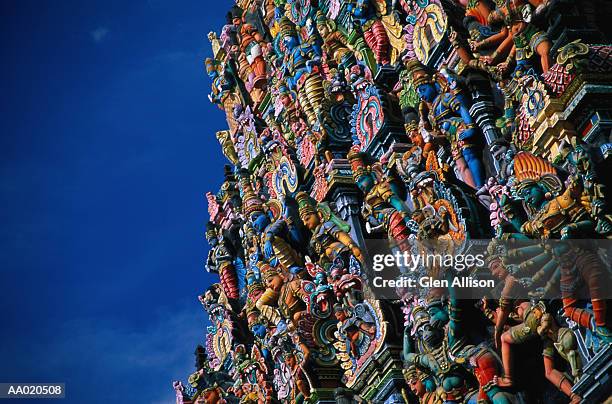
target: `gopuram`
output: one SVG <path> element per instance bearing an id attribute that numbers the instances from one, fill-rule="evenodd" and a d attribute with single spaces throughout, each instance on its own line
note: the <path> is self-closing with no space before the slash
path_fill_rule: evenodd
<path id="1" fill-rule="evenodd" d="M 203 231 L 210 248 L 203 267 L 218 275 L 218 283 L 204 286 L 199 300 L 211 321 L 202 343 L 195 348 L 195 371 L 184 381 L 173 382 L 177 403 L 601 403 L 611 396 L 612 330 L 610 248 L 612 228 L 608 183 L 612 180 L 612 2 L 605 0 L 236 0 L 220 30 L 207 35 L 213 51 L 203 64 L 211 82 L 209 99 L 223 111 L 228 125 L 213 135 L 228 163 L 216 171 L 225 179 L 219 191 L 206 193 L 210 218 Z M 421 253 L 443 249 L 451 259 L 481 249 L 483 256 L 474 266 L 417 260 Z M 406 282 L 389 283 L 384 295 L 377 288 L 381 278 Z M 382 250 L 386 252 L 383 271 L 375 268 Z M 386 257 L 404 257 L 406 262 L 393 264 Z"/>

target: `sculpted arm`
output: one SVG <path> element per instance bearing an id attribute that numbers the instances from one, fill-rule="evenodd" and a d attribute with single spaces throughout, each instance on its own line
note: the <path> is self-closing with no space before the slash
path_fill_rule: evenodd
<path id="1" fill-rule="evenodd" d="M 361 251 L 352 238 L 349 234 L 341 230 L 336 230 L 333 234 L 336 238 L 340 242 L 348 247 L 356 258 L 363 263 L 364 259 L 363 255 Z"/>

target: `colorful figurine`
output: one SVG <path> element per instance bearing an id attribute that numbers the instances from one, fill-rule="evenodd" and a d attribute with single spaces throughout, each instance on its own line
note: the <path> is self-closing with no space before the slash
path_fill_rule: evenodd
<path id="1" fill-rule="evenodd" d="M 444 136 L 448 139 L 458 172 L 463 181 L 476 188 L 480 188 L 484 184 L 485 174 L 478 143 L 479 133 L 476 124 L 469 111 L 469 106 L 464 98 L 443 90 L 439 82 L 434 81 L 432 77 L 418 61 L 414 61 L 408 64 L 407 68 L 412 74 L 412 81 L 421 99 L 419 110 L 420 118 L 424 123 L 425 128 L 433 132 L 434 136 Z"/>
<path id="2" fill-rule="evenodd" d="M 379 66 L 385 66 L 391 63 L 390 50 L 391 52 L 390 40 L 382 20 L 378 18 L 378 12 L 377 7 L 379 7 L 380 0 L 354 0 L 349 2 L 348 9 L 351 13 L 354 20 L 354 26 L 361 30 L 364 38 L 367 44 L 372 51 Z"/>
<path id="3" fill-rule="evenodd" d="M 232 250 L 229 244 L 220 233 L 218 228 L 213 222 L 208 222 L 206 234 L 206 238 L 211 247 L 206 265 L 207 271 L 218 273 L 225 292 L 228 297 L 232 299 L 237 299 L 239 291 L 237 274 L 233 265 L 233 258 Z"/>
<path id="4" fill-rule="evenodd" d="M 545 240 L 553 238 L 566 239 L 579 238 L 583 236 L 596 236 L 595 222 L 590 210 L 590 205 L 582 199 L 583 187 L 578 177 L 571 176 L 564 186 L 551 163 L 523 151 L 515 156 L 514 169 L 516 180 L 513 191 L 525 204 L 528 215 L 528 220 L 524 222 L 505 196 L 502 201 L 502 208 L 515 229 L 526 236 Z M 601 298 L 602 289 L 609 272 L 594 250 L 583 244 L 574 245 L 560 244 L 556 253 L 561 269 L 561 282 L 563 293 L 564 309 L 567 317 L 585 327 L 591 327 L 605 341 L 610 341 L 611 335 L 606 322 L 606 301 Z M 576 280 L 583 278 L 588 286 L 593 307 L 593 315 L 578 306 L 576 295 Z"/>
<path id="5" fill-rule="evenodd" d="M 283 65 L 284 79 L 289 89 L 297 91 L 299 102 L 308 119 L 308 123 L 312 126 L 316 126 L 319 122 L 319 116 L 324 113 L 322 106 L 325 96 L 323 85 L 323 81 L 320 72 L 320 65 L 322 54 L 319 44 L 310 44 L 306 41 L 301 41 L 295 26 L 288 18 L 284 17 L 280 20 L 279 36 L 284 50 Z"/>
<path id="6" fill-rule="evenodd" d="M 321 203 L 315 207 L 308 194 L 301 192 L 295 196 L 299 205 L 300 217 L 306 227 L 312 232 L 311 245 L 313 249 L 320 257 L 319 264 L 324 267 L 328 266 L 337 259 L 342 259 L 348 263 L 350 254 L 364 264 L 364 258 L 362 252 L 348 233 L 350 227 L 333 213 L 327 204 Z"/>

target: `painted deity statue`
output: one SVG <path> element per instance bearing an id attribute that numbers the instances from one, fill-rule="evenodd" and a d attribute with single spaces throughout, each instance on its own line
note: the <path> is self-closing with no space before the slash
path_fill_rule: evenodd
<path id="1" fill-rule="evenodd" d="M 277 280 L 286 274 L 302 276 L 303 268 L 303 260 L 295 247 L 301 243 L 299 231 L 284 218 L 278 218 L 274 220 L 271 212 L 265 210 L 263 203 L 253 189 L 247 172 L 242 172 L 240 182 L 241 191 L 243 195 L 243 213 L 249 220 L 249 228 L 253 231 L 249 232 L 249 246 L 250 266 L 263 282 L 266 288 L 255 300 L 255 307 L 263 318 L 275 329 L 275 333 L 283 333 L 287 328 L 287 322 L 293 317 L 283 314 L 281 304 L 285 302 L 279 299 L 279 286 Z M 287 296 L 294 296 L 293 292 Z"/>
<path id="2" fill-rule="evenodd" d="M 206 269 L 210 272 L 218 273 L 225 293 L 231 299 L 237 299 L 239 294 L 237 274 L 233 263 L 234 257 L 233 248 L 227 240 L 223 236 L 219 227 L 211 222 L 207 222 L 206 239 L 211 247 L 206 264 Z"/>
<path id="3" fill-rule="evenodd" d="M 241 312 L 241 316 L 246 317 L 249 329 L 255 337 L 261 339 L 265 338 L 268 332 L 268 326 L 274 327 L 282 321 L 280 314 L 276 308 L 266 306 L 258 305 L 259 300 L 266 292 L 266 286 L 263 281 L 261 271 L 266 265 L 260 257 L 261 254 L 257 245 L 252 242 L 253 238 L 252 234 L 244 234 L 243 244 L 249 253 L 249 259 L 248 268 L 245 276 L 247 293 L 246 300 Z"/>
<path id="4" fill-rule="evenodd" d="M 312 126 L 318 126 L 321 114 L 325 114 L 322 108 L 325 95 L 320 69 L 320 65 L 322 54 L 320 44 L 307 41 L 300 41 L 300 36 L 294 24 L 286 17 L 281 17 L 279 33 L 284 51 L 283 64 L 283 72 L 285 81 L 290 90 L 296 90 L 299 102 L 307 117 L 308 123 Z"/>
<path id="5" fill-rule="evenodd" d="M 364 349 L 366 349 L 370 346 L 370 342 L 376 337 L 376 325 L 374 319 L 369 316 L 363 319 L 362 316 L 354 315 L 351 309 L 339 304 L 334 307 L 334 312 L 335 316 L 338 321 L 338 328 L 339 334 L 344 340 L 348 347 L 348 351 L 354 360 L 361 357 L 365 353 Z"/>
<path id="6" fill-rule="evenodd" d="M 308 229 L 313 233 L 310 243 L 313 250 L 320 256 L 319 263 L 324 268 L 332 264 L 336 259 L 341 258 L 347 265 L 351 254 L 363 264 L 364 257 L 361 251 L 355 242 L 348 233 L 351 227 L 334 214 L 326 203 L 319 203 L 316 207 L 308 194 L 304 192 L 300 192 L 295 196 L 299 206 L 300 218 Z"/>
<path id="7" fill-rule="evenodd" d="M 513 45 L 510 51 L 510 55 L 514 55 L 518 65 L 528 64 L 531 57 L 535 54 L 539 55 L 542 72 L 546 73 L 552 64 L 550 53 L 552 44 L 544 32 L 532 23 L 533 13 L 533 9 L 531 4 L 525 0 L 496 0 L 496 9 L 488 15 L 488 25 L 503 23 L 506 28 L 507 38 L 512 38 Z M 508 40 L 503 40 L 499 47 L 485 62 L 492 64 L 497 62 L 497 56 L 508 47 Z M 535 0 L 531 2 L 540 5 L 544 2 Z"/>
<path id="8" fill-rule="evenodd" d="M 408 185 L 409 190 L 413 196 L 413 202 L 417 203 L 417 208 L 422 207 L 423 204 L 419 205 L 420 198 L 415 194 L 417 190 L 409 184 L 422 172 L 433 168 L 428 166 L 434 159 L 437 160 L 437 155 L 438 145 L 434 143 L 433 139 L 429 134 L 418 122 L 413 120 L 404 125 L 406 132 L 410 141 L 410 148 L 404 152 L 400 160 L 397 165 L 397 170 L 401 177 Z"/>
<path id="9" fill-rule="evenodd" d="M 307 117 L 301 109 L 297 101 L 298 97 L 295 90 L 290 90 L 286 84 L 281 80 L 276 80 L 272 92 L 276 97 L 274 113 L 274 117 L 278 121 L 284 136 L 287 141 L 299 144 L 299 140 L 304 137 L 313 138 L 314 136 L 307 122 Z"/>
<path id="10" fill-rule="evenodd" d="M 450 289 L 451 300 L 448 313 L 435 304 L 425 306 L 417 303 L 411 310 L 409 326 L 405 328 L 403 357 L 408 367 L 416 366 L 432 377 L 432 382 L 438 387 L 438 395 L 445 397 L 445 403 L 454 403 L 475 400 L 497 404 L 505 404 L 516 403 L 515 397 L 494 385 L 494 379 L 502 373 L 498 357 L 488 347 L 469 345 L 464 328 L 462 313 L 466 307 L 453 297 L 454 292 Z M 412 340 L 413 336 L 418 343 L 418 353 L 416 353 Z M 436 308 L 432 312 L 427 308 Z"/>
<path id="11" fill-rule="evenodd" d="M 479 131 L 469 111 L 469 106 L 466 95 L 459 96 L 441 86 L 441 80 L 435 81 L 420 62 L 413 60 L 407 64 L 407 69 L 411 71 L 413 84 L 416 88 L 421 100 L 419 107 L 420 118 L 424 123 L 424 127 L 433 132 L 434 136 L 445 136 L 449 142 L 458 173 L 463 181 L 472 187 L 479 188 L 484 184 L 485 174 L 484 167 L 481 160 L 481 153 L 479 144 Z"/>
<path id="12" fill-rule="evenodd" d="M 412 325 L 406 328 L 404 336 L 404 360 L 408 366 L 416 366 L 423 369 L 434 378 L 436 384 L 445 395 L 446 402 L 461 402 L 475 387 L 475 380 L 463 366 L 455 361 L 449 353 L 453 346 L 452 342 L 449 344 L 442 329 L 430 325 L 430 317 L 424 307 L 417 306 L 412 309 Z M 411 338 L 412 331 L 417 335 L 420 342 L 420 348 L 424 350 L 416 354 Z"/>
<path id="13" fill-rule="evenodd" d="M 510 257 L 521 253 L 516 250 L 508 250 L 504 247 L 498 246 L 496 250 L 494 241 L 489 247 L 496 252 L 490 256 L 489 266 L 493 274 L 504 281 L 502 293 L 497 310 L 491 310 L 486 302 L 484 306 L 489 318 L 495 325 L 494 339 L 496 346 L 500 349 L 504 369 L 503 376 L 496 377 L 495 384 L 505 388 L 512 387 L 514 383 L 514 360 L 512 352 L 514 346 L 531 342 L 541 339 L 543 343 L 542 357 L 545 377 L 557 388 L 569 397 L 572 403 L 578 403 L 582 401 L 578 394 L 572 391 L 573 384 L 581 375 L 582 369 L 581 358 L 576 337 L 569 328 L 559 326 L 552 315 L 548 311 L 545 303 L 541 301 L 528 301 L 514 297 L 524 295 L 520 288 L 525 284 L 514 277 L 518 275 L 516 269 L 504 262 Z M 570 376 L 564 374 L 555 367 L 557 355 L 568 362 L 570 366 Z M 531 258 L 526 262 L 531 263 L 542 260 L 543 253 L 536 257 Z M 513 319 L 515 325 L 508 327 L 507 323 L 509 319 Z M 526 251 L 529 249 L 537 251 L 532 245 L 522 248 Z M 530 279 L 528 285 L 540 275 L 536 274 Z M 550 262 L 545 266 L 550 266 L 555 262 Z"/>
<path id="14" fill-rule="evenodd" d="M 586 237 L 596 237 L 596 225 L 590 212 L 590 205 L 583 198 L 583 186 L 579 177 L 570 176 L 565 186 L 557 176 L 555 168 L 547 161 L 526 152 L 520 152 L 515 156 L 514 163 L 515 182 L 513 188 L 514 195 L 522 201 L 529 217 L 525 222 L 508 197 L 504 196 L 500 202 L 506 216 L 515 229 L 525 237 L 539 239 L 568 239 Z M 555 252 L 561 269 L 561 285 L 565 315 L 573 321 L 588 329 L 592 329 L 603 341 L 610 341 L 612 337 L 606 321 L 606 301 L 601 298 L 608 274 L 607 269 L 595 251 L 582 243 L 561 243 Z M 593 315 L 584 309 L 578 307 L 577 286 L 581 277 L 587 285 L 593 307 Z"/>
<path id="15" fill-rule="evenodd" d="M 273 267 L 281 266 L 285 271 L 289 271 L 293 273 L 299 273 L 303 268 L 303 261 L 296 249 L 303 241 L 299 230 L 293 225 L 291 220 L 279 217 L 275 218 L 270 210 L 266 210 L 264 204 L 259 197 L 254 191 L 250 182 L 248 172 L 242 172 L 240 182 L 241 191 L 243 195 L 243 212 L 248 218 L 256 235 L 254 237 L 256 245 L 263 254 L 263 258 Z"/>
<path id="16" fill-rule="evenodd" d="M 262 312 L 270 309 L 276 307 L 283 319 L 276 324 L 275 335 L 283 334 L 286 330 L 292 331 L 298 328 L 303 317 L 307 314 L 306 308 L 306 301 L 309 295 L 303 288 L 303 282 L 300 278 L 282 271 L 277 268 L 267 267 L 263 272 L 263 279 L 267 287 L 267 289 L 259 299 L 256 306 Z"/>
<path id="17" fill-rule="evenodd" d="M 379 66 L 385 66 L 391 64 L 391 49 L 390 40 L 384 24 L 378 15 L 377 6 L 378 0 L 355 0 L 354 2 L 350 2 L 348 8 L 352 14 L 356 27 L 362 30 L 365 41 L 374 54 L 376 61 Z"/>
<path id="18" fill-rule="evenodd" d="M 299 343 L 297 335 L 293 333 L 293 337 L 287 336 L 283 336 L 273 348 L 274 354 L 276 358 L 277 365 L 274 371 L 274 383 L 278 392 L 278 398 L 282 403 L 297 402 L 302 402 L 310 397 L 312 385 L 310 378 L 307 372 L 309 353 L 307 348 L 304 349 L 304 344 Z"/>
<path id="19" fill-rule="evenodd" d="M 579 403 L 583 400 L 576 394 L 572 392 L 573 383 L 561 372 L 555 368 L 555 353 L 559 354 L 570 363 L 572 376 L 576 378 L 580 377 L 581 367 L 580 356 L 577 350 L 577 343 L 576 338 L 570 329 L 559 327 L 552 316 L 547 310 L 543 302 L 534 303 L 528 302 L 521 302 L 513 308 L 521 322 L 501 333 L 509 314 L 509 309 L 512 305 L 507 299 L 503 299 L 496 321 L 496 344 L 501 349 L 504 372 L 503 376 L 496 377 L 495 382 L 499 387 L 513 387 L 513 367 L 512 346 L 528 342 L 535 339 L 541 338 L 544 343 L 542 354 L 545 371 L 545 377 L 556 387 L 570 398 L 572 404 Z"/>
<path id="20" fill-rule="evenodd" d="M 602 236 L 609 238 L 612 233 L 612 218 L 608 212 L 608 206 L 605 199 L 606 193 L 606 186 L 601 183 L 601 176 L 599 176 L 596 169 L 596 165 L 592 156 L 592 152 L 588 145 L 576 138 L 572 138 L 571 143 L 567 142 L 561 142 L 558 160 L 567 162 L 568 169 L 570 169 L 572 175 L 577 176 L 582 179 L 582 183 L 583 193 L 582 198 L 587 200 L 592 216 L 596 222 L 596 226 L 595 231 Z"/>
<path id="21" fill-rule="evenodd" d="M 325 62 L 329 65 L 335 66 L 342 69 L 348 69 L 356 63 L 355 53 L 350 49 L 347 38 L 342 33 L 338 31 L 335 22 L 331 20 L 320 10 L 316 13 L 316 27 L 323 40 L 323 51 L 325 55 Z"/>
<path id="22" fill-rule="evenodd" d="M 398 195 L 399 191 L 388 176 L 383 173 L 380 163 L 369 166 L 365 164 L 364 157 L 360 151 L 359 146 L 354 146 L 349 152 L 347 156 L 350 162 L 354 180 L 364 195 L 364 212 L 374 225 L 384 227 L 389 239 L 401 242 L 407 239 L 412 232 L 408 226 L 412 224 L 408 207 Z"/>
<path id="23" fill-rule="evenodd" d="M 254 75 L 252 82 L 253 86 L 259 89 L 265 88 L 267 83 L 267 78 L 266 74 L 267 70 L 266 63 L 263 57 L 267 44 L 263 36 L 254 25 L 245 22 L 242 15 L 242 11 L 239 7 L 235 7 L 232 11 L 232 22 L 238 35 L 240 51 L 244 54 L 249 65 Z"/>
<path id="24" fill-rule="evenodd" d="M 274 402 L 272 385 L 268 379 L 268 368 L 260 351 L 254 345 L 249 355 L 246 348 L 243 344 L 238 344 L 233 352 L 234 372 L 234 377 L 236 381 L 233 387 L 234 392 L 240 399 L 240 403 L 259 403 L 266 404 Z"/>
<path id="25" fill-rule="evenodd" d="M 439 395 L 435 388 L 435 384 L 431 377 L 426 372 L 422 371 L 415 365 L 411 365 L 403 371 L 404 377 L 411 391 L 418 399 L 420 404 L 443 404 L 444 400 Z M 403 399 L 407 402 L 409 402 L 408 396 Z"/>
<path id="26" fill-rule="evenodd" d="M 206 70 L 209 77 L 212 82 L 211 91 L 208 96 L 210 101 L 225 112 L 230 131 L 234 130 L 237 124 L 232 112 L 234 110 L 234 106 L 242 102 L 241 94 L 237 89 L 237 84 L 236 77 L 232 68 L 232 64 L 228 61 L 223 63 L 208 57 L 205 61 Z"/>
<path id="27" fill-rule="evenodd" d="M 499 27 L 489 22 L 492 10 L 487 2 L 478 0 L 466 2 L 466 4 L 462 4 L 465 8 L 465 14 L 464 25 L 467 29 L 470 35 L 468 40 L 470 48 L 478 58 L 474 60 L 491 73 L 493 77 L 500 77 L 506 74 L 511 66 L 515 58 L 515 53 L 513 47 L 513 39 L 507 26 L 503 25 Z"/>
<path id="28" fill-rule="evenodd" d="M 205 63 L 206 71 L 208 75 L 212 82 L 211 92 L 209 95 L 209 99 L 212 103 L 220 105 L 222 103 L 222 99 L 223 91 L 227 91 L 232 87 L 234 83 L 229 82 L 220 72 L 220 67 L 218 62 L 211 58 L 206 58 Z"/>
<path id="29" fill-rule="evenodd" d="M 236 74 L 244 84 L 246 89 L 254 99 L 258 100 L 261 96 L 261 91 L 254 86 L 255 75 L 245 53 L 240 50 L 240 27 L 243 11 L 236 5 L 228 14 L 226 18 L 228 22 L 224 26 L 221 33 L 220 38 L 223 48 L 228 55 L 226 59 L 226 63 L 232 63 L 235 67 Z"/>

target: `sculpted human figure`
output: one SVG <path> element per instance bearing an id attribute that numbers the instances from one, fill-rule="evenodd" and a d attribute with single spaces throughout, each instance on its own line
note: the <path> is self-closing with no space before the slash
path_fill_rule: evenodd
<path id="1" fill-rule="evenodd" d="M 285 337 L 279 342 L 281 352 L 280 354 L 282 363 L 280 364 L 279 375 L 279 382 L 284 382 L 286 385 L 280 388 L 289 388 L 292 402 L 299 402 L 303 400 L 308 400 L 311 394 L 311 386 L 310 379 L 306 371 L 309 353 L 304 344 L 300 342 L 296 334 L 293 334 L 293 338 Z M 307 352 L 302 352 L 304 348 Z"/>
<path id="2" fill-rule="evenodd" d="M 592 157 L 592 147 L 577 138 L 572 138 L 570 142 L 561 142 L 560 149 L 559 160 L 567 162 L 572 175 L 579 178 L 582 186 L 583 192 L 582 198 L 587 200 L 586 206 L 596 223 L 595 231 L 601 236 L 609 238 L 612 231 L 612 217 L 608 211 L 608 205 L 606 202 L 606 186 L 602 184 L 602 176 L 597 174 L 596 165 Z"/>
<path id="3" fill-rule="evenodd" d="M 521 323 L 511 327 L 501 334 L 497 343 L 501 345 L 502 360 L 504 368 L 504 375 L 495 379 L 496 384 L 501 387 L 513 387 L 513 364 L 512 345 L 521 344 L 537 338 L 542 337 L 544 341 L 543 358 L 546 378 L 556 387 L 569 397 L 572 404 L 581 402 L 582 398 L 572 392 L 573 384 L 566 376 L 554 367 L 554 361 L 555 349 L 565 359 L 569 361 L 574 375 L 579 377 L 580 371 L 580 357 L 577 351 L 577 345 L 575 337 L 570 329 L 558 327 L 550 314 L 546 312 L 546 307 L 542 301 L 535 304 L 528 302 L 521 302 L 514 309 Z M 505 308 L 510 307 L 507 302 L 502 308 L 502 315 L 498 318 L 496 326 L 496 334 L 502 328 L 509 313 Z"/>
<path id="4" fill-rule="evenodd" d="M 510 54 L 515 56 L 518 65 L 527 64 L 534 53 L 538 55 L 540 59 L 540 65 L 543 72 L 546 73 L 552 64 L 550 53 L 552 44 L 544 32 L 531 22 L 533 15 L 532 5 L 528 2 L 524 0 L 496 0 L 496 9 L 488 15 L 488 24 L 494 24 L 498 22 L 503 22 L 507 29 L 509 35 L 505 38 L 512 38 L 513 44 Z M 497 62 L 496 50 L 492 56 L 485 61 L 491 65 Z M 509 40 L 505 39 L 497 50 L 505 51 Z"/>
<path id="5" fill-rule="evenodd" d="M 283 47 L 285 51 L 283 58 L 282 67 L 285 82 L 290 90 L 294 89 L 297 91 L 299 102 L 307 117 L 308 123 L 312 126 L 320 124 L 320 116 L 325 113 L 322 108 L 323 101 L 325 97 L 323 82 L 320 72 L 320 65 L 322 54 L 319 44 L 313 43 L 306 41 L 301 42 L 295 26 L 288 18 L 283 16 L 280 22 L 279 33 Z"/>
<path id="6" fill-rule="evenodd" d="M 480 55 L 478 62 L 485 65 L 492 66 L 489 71 L 498 73 L 496 77 L 507 73 L 515 59 L 515 50 L 513 44 L 513 37 L 508 27 L 503 23 L 500 28 L 489 20 L 492 10 L 485 1 L 470 1 L 466 6 L 464 25 L 468 30 L 470 34 L 469 45 L 473 52 Z M 488 53 L 485 57 L 481 54 L 483 50 Z"/>
<path id="7" fill-rule="evenodd" d="M 414 365 L 423 369 L 432 376 L 446 396 L 446 402 L 461 402 L 471 397 L 497 404 L 508 404 L 516 402 L 514 396 L 493 385 L 495 378 L 501 374 L 501 365 L 496 355 L 487 347 L 469 345 L 464 322 L 465 303 L 456 298 L 454 288 L 449 288 L 449 301 L 448 314 L 437 304 L 429 305 L 436 309 L 430 314 L 422 304 L 415 304 L 412 309 L 410 326 L 405 328 L 403 358 L 408 366 Z M 418 344 L 418 354 L 413 348 L 412 335 Z M 436 297 L 431 302 L 436 303 Z"/>
<path id="8" fill-rule="evenodd" d="M 236 382 L 233 387 L 236 394 L 241 400 L 240 402 L 268 404 L 274 401 L 271 383 L 267 380 L 268 368 L 259 350 L 254 346 L 249 354 L 246 347 L 242 344 L 237 344 L 233 353 L 235 367 L 234 370 L 234 375 Z"/>
<path id="9" fill-rule="evenodd" d="M 306 313 L 306 306 L 305 302 L 308 298 L 308 294 L 302 287 L 302 280 L 296 277 L 274 268 L 268 267 L 263 271 L 263 278 L 266 285 L 267 289 L 257 302 L 256 306 L 262 312 L 276 306 L 282 318 L 290 323 L 289 331 L 297 328 L 301 319 Z M 276 334 L 283 333 L 289 324 L 284 321 L 277 323 Z"/>
<path id="10" fill-rule="evenodd" d="M 391 64 L 391 47 L 389 37 L 382 21 L 378 18 L 375 3 L 376 0 L 356 0 L 353 2 L 349 3 L 348 9 L 351 12 L 357 27 L 362 30 L 365 41 L 374 54 L 375 59 L 379 66 L 385 66 Z"/>
<path id="11" fill-rule="evenodd" d="M 375 164 L 372 166 L 366 166 L 364 159 L 357 145 L 349 151 L 347 158 L 350 160 L 354 180 L 359 188 L 364 194 L 364 212 L 374 224 L 384 227 L 390 240 L 403 241 L 407 239 L 411 232 L 408 226 L 411 222 L 410 213 L 408 208 L 405 203 L 398 195 L 396 187 L 392 182 L 383 172 L 379 164 Z"/>
<path id="12" fill-rule="evenodd" d="M 244 23 L 239 19 L 234 17 L 234 25 L 239 26 L 240 40 L 240 50 L 244 53 L 249 64 L 255 76 L 253 80 L 253 85 L 258 88 L 265 88 L 267 83 L 266 69 L 266 63 L 263 56 L 264 50 L 267 45 L 261 33 L 252 24 Z"/>
<path id="13" fill-rule="evenodd" d="M 348 233 L 350 227 L 333 213 L 327 204 L 320 204 L 316 207 L 308 194 L 301 192 L 295 196 L 299 206 L 300 218 L 308 229 L 312 232 L 310 243 L 313 248 L 320 257 L 319 264 L 323 267 L 328 266 L 338 258 L 341 258 L 347 265 L 349 261 L 349 255 L 351 254 L 363 264 L 364 258 L 361 251 L 355 242 Z"/>
<path id="14" fill-rule="evenodd" d="M 417 396 L 420 404 L 443 404 L 444 400 L 440 396 L 431 377 L 426 372 L 422 371 L 415 365 L 411 365 L 403 371 L 404 377 L 410 388 L 413 394 Z"/>
<path id="15" fill-rule="evenodd" d="M 354 313 L 351 313 L 350 309 L 340 304 L 334 305 L 334 312 L 335 316 L 338 321 L 338 329 L 340 336 L 344 337 L 345 341 L 349 347 L 349 351 L 353 360 L 360 358 L 363 353 L 360 347 L 369 347 L 370 343 L 376 335 L 376 327 L 375 323 L 366 318 L 362 318 Z"/>
<path id="16" fill-rule="evenodd" d="M 316 27 L 323 40 L 323 51 L 327 58 L 327 63 L 342 69 L 348 69 L 356 63 L 355 53 L 350 49 L 347 38 L 336 29 L 336 25 L 334 21 L 327 18 L 323 12 L 319 10 L 316 15 Z"/>
<path id="17" fill-rule="evenodd" d="M 271 266 L 275 267 L 280 265 L 284 270 L 294 273 L 299 273 L 303 268 L 303 261 L 296 248 L 301 242 L 299 231 L 285 218 L 279 218 L 273 221 L 270 211 L 266 211 L 263 203 L 259 197 L 254 191 L 249 179 L 248 172 L 241 172 L 240 185 L 243 196 L 243 214 L 248 218 L 254 232 L 254 239 L 261 252 L 263 252 L 263 257 Z"/>
<path id="18" fill-rule="evenodd" d="M 237 274 L 233 264 L 234 256 L 231 245 L 224 239 L 219 228 L 213 222 L 208 222 L 207 226 L 206 237 L 211 247 L 206 264 L 206 269 L 210 272 L 214 272 L 218 273 L 225 293 L 230 299 L 237 299 L 239 295 Z"/>
<path id="19" fill-rule="evenodd" d="M 552 239 L 566 239 L 596 236 L 595 223 L 588 209 L 583 204 L 582 195 L 583 189 L 578 177 L 570 177 L 565 187 L 556 174 L 555 168 L 548 162 L 529 153 L 521 152 L 516 155 L 514 161 L 515 180 L 513 190 L 514 194 L 522 200 L 529 216 L 527 220 L 523 221 L 508 197 L 504 196 L 500 203 L 507 218 L 517 231 L 527 237 L 545 240 Z M 604 341 L 611 341 L 612 335 L 606 323 L 606 302 L 602 297 L 608 277 L 605 266 L 593 248 L 583 243 L 559 243 L 554 251 L 561 270 L 561 286 L 565 315 L 583 327 L 591 329 Z M 581 277 L 586 282 L 593 307 L 593 314 L 578 306 L 579 300 L 577 294 L 578 281 Z"/>
<path id="20" fill-rule="evenodd" d="M 484 184 L 485 174 L 484 167 L 481 160 L 481 150 L 478 144 L 479 133 L 474 120 L 471 115 L 465 97 L 459 97 L 451 92 L 444 91 L 439 82 L 434 81 L 432 77 L 418 61 L 414 60 L 407 64 L 407 69 L 411 71 L 413 84 L 416 88 L 421 100 L 419 107 L 420 118 L 424 123 L 426 129 L 433 132 L 434 136 L 438 133 L 443 135 L 448 139 L 458 172 L 462 180 L 473 187 L 479 188 Z"/>
<path id="21" fill-rule="evenodd" d="M 207 58 L 205 61 L 205 65 L 207 74 L 212 82 L 211 91 L 209 95 L 209 100 L 214 103 L 220 105 L 222 96 L 223 87 L 223 78 L 221 74 L 218 62 L 211 58 Z"/>
<path id="22" fill-rule="evenodd" d="M 418 366 L 434 377 L 437 386 L 441 387 L 448 402 L 461 402 L 470 389 L 470 379 L 473 384 L 474 379 L 460 363 L 456 363 L 449 354 L 453 342 L 449 343 L 442 328 L 431 326 L 429 315 L 423 307 L 416 306 L 412 311 L 412 325 L 406 328 L 404 336 L 404 347 L 403 358 L 408 366 Z M 414 350 L 410 335 L 413 331 L 418 337 L 419 346 L 425 350 L 416 354 Z"/>

